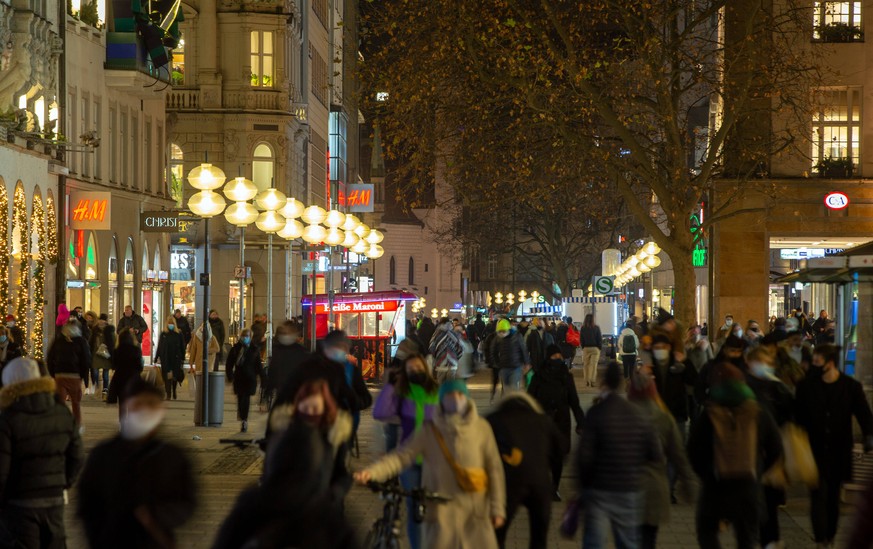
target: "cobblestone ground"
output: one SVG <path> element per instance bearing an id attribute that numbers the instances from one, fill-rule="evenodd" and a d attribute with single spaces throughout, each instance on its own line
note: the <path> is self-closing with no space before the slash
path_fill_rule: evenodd
<path id="1" fill-rule="evenodd" d="M 216 428 L 198 428 L 193 425 L 193 401 L 183 387 L 179 393 L 179 400 L 170 402 L 164 435 L 187 450 L 194 461 L 199 483 L 199 507 L 193 519 L 178 532 L 180 548 L 209 548 L 221 524 L 241 490 L 255 482 L 261 470 L 261 458 L 254 449 L 241 450 L 218 442 L 222 438 L 254 438 L 263 432 L 266 415 L 253 409 L 248 436 L 240 434 L 236 414 L 236 401 L 228 389 L 225 395 L 224 425 Z M 808 501 L 803 490 L 789 493 L 789 500 L 780 517 L 785 546 L 789 548 L 813 547 L 808 517 Z M 117 410 L 113 407 L 108 407 L 97 397 L 86 397 L 83 403 L 84 439 L 86 452 L 90 451 L 98 442 L 114 435 L 117 430 Z M 693 507 L 679 504 L 672 507 L 672 520 L 661 528 L 658 546 L 666 549 L 695 548 Z M 362 539 L 373 520 L 382 512 L 378 496 L 356 485 L 348 496 L 346 506 L 348 518 Z M 353 460 L 353 468 L 359 468 L 375 459 L 383 448 L 379 426 L 365 412 L 359 432 L 360 458 Z M 478 374 L 470 383 L 471 393 L 481 413 L 487 414 L 489 407 L 488 375 Z M 512 524 L 507 546 L 514 549 L 526 548 L 528 527 L 526 516 L 523 509 Z M 86 548 L 81 528 L 70 505 L 67 510 L 66 520 L 70 549 Z M 579 539 L 566 541 L 557 534 L 557 522 L 564 504 L 556 504 L 553 508 L 552 530 L 548 547 L 563 548 L 580 547 Z M 584 410 L 590 406 L 596 391 L 583 389 L 578 370 L 574 370 Z M 575 482 L 573 467 L 567 466 L 560 493 L 569 497 Z M 843 510 L 841 534 L 845 531 L 852 509 L 848 504 Z M 722 537 L 724 547 L 734 547 L 730 532 L 725 532 Z M 76 493 L 74 488 L 71 499 L 75 503 Z"/>

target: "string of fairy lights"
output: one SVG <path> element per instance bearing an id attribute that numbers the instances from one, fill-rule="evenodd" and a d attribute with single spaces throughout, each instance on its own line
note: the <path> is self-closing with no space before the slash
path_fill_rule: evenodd
<path id="1" fill-rule="evenodd" d="M 34 262 L 33 273 L 33 328 L 30 341 L 34 342 L 32 355 L 34 359 L 39 360 L 43 358 L 44 324 L 44 307 L 45 301 L 44 297 L 46 273 L 41 251 L 46 249 L 46 238 L 45 213 L 40 195 L 35 193 L 33 201 L 31 220 L 31 227 L 36 230 L 37 246 L 31 255 Z"/>
<path id="2" fill-rule="evenodd" d="M 27 318 L 29 306 L 30 262 L 29 254 L 30 242 L 28 227 L 27 204 L 26 196 L 23 186 L 19 184 L 14 191 L 13 204 L 13 237 L 15 241 L 13 245 L 13 257 L 19 260 L 18 279 L 17 284 L 16 317 L 24 334 L 24 340 L 21 344 L 22 350 L 25 355 L 29 354 L 30 350 Z"/>
<path id="3" fill-rule="evenodd" d="M 9 310 L 9 282 L 8 278 L 9 270 L 9 251 L 8 225 L 6 215 L 2 215 L 3 222 L 0 222 L 0 315 L 5 318 Z M 0 212 L 8 212 L 8 194 L 5 185 L 0 185 Z"/>

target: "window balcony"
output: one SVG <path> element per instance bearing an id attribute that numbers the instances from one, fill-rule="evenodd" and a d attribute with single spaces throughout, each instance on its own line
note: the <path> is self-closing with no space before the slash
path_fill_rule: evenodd
<path id="1" fill-rule="evenodd" d="M 851 25 L 847 23 L 836 22 L 816 27 L 814 33 L 814 40 L 823 43 L 843 43 L 864 42 L 864 33 L 859 25 Z"/>

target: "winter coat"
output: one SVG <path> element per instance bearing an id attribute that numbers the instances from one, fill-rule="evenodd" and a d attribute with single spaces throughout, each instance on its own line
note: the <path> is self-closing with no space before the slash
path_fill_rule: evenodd
<path id="1" fill-rule="evenodd" d="M 160 362 L 161 369 L 165 376 L 172 372 L 174 380 L 181 382 L 184 378 L 184 373 L 183 368 L 185 353 L 184 339 L 182 335 L 175 331 L 165 331 L 160 334 L 158 341 L 157 349 L 155 353 L 155 360 Z"/>
<path id="2" fill-rule="evenodd" d="M 521 334 L 513 329 L 506 337 L 498 338 L 496 342 L 497 356 L 497 362 L 499 369 L 511 369 L 522 368 L 531 362 Z"/>
<path id="3" fill-rule="evenodd" d="M 554 424 L 544 413 L 538 402 L 528 394 L 515 392 L 503 398 L 487 418 L 492 428 L 499 452 L 502 458 L 506 483 L 507 499 L 511 501 L 523 501 L 527 494 L 545 496 L 546 502 L 552 498 L 554 487 L 560 479 L 555 479 L 560 473 L 565 455 L 562 438 Z"/>
<path id="4" fill-rule="evenodd" d="M 802 343 L 800 351 L 800 361 L 796 359 L 797 355 L 792 350 L 787 341 L 783 341 L 778 344 L 777 351 L 776 376 L 780 378 L 785 384 L 792 388 L 802 381 L 806 374 L 806 370 L 811 366 L 812 360 L 812 349 L 808 344 Z"/>
<path id="5" fill-rule="evenodd" d="M 429 502 L 424 521 L 423 546 L 431 548 L 478 549 L 492 549 L 498 546 L 491 518 L 496 516 L 505 517 L 506 492 L 503 465 L 492 430 L 488 422 L 479 416 L 474 402 L 468 399 L 469 407 L 464 415 L 447 415 L 440 412 L 434 417 L 434 421 L 423 428 L 404 444 L 367 468 L 373 480 L 385 481 L 395 476 L 414 463 L 420 454 L 427 465 L 422 472 L 422 487 L 431 492 L 437 492 L 450 498 L 447 502 Z M 488 488 L 482 492 L 466 492 L 459 487 L 453 470 L 440 448 L 434 428 L 438 429 L 454 459 L 461 467 L 485 469 L 488 479 Z"/>
<path id="6" fill-rule="evenodd" d="M 852 473 L 852 453 L 854 441 L 852 423 L 852 416 L 856 419 L 866 439 L 873 436 L 873 417 L 860 382 L 848 376 L 841 374 L 834 383 L 826 383 L 821 379 L 805 378 L 797 387 L 795 398 L 795 416 L 798 424 L 808 432 L 811 448 L 821 476 L 831 481 L 844 482 L 850 480 Z"/>
<path id="7" fill-rule="evenodd" d="M 203 365 L 203 351 L 202 330 L 192 336 L 188 347 L 189 361 L 190 368 L 196 372 L 201 372 Z M 210 334 L 207 352 L 207 363 L 210 367 L 215 364 L 215 358 L 218 354 L 220 350 L 220 346 L 216 337 Z"/>
<path id="8" fill-rule="evenodd" d="M 290 422 L 281 437 L 276 438 L 267 451 L 262 482 L 242 492 L 219 530 L 213 549 L 237 549 L 241 547 L 288 547 L 336 549 L 356 548 L 355 534 L 343 517 L 342 511 L 332 502 L 329 487 L 334 465 L 329 458 L 332 450 L 325 437 L 314 427 L 303 421 Z"/>
<path id="9" fill-rule="evenodd" d="M 652 463 L 662 463 L 664 458 L 660 442 L 654 431 L 652 421 L 636 406 L 617 394 L 609 393 L 588 411 L 581 437 L 577 462 L 580 488 L 617 492 L 638 492 L 645 465 Z"/>
<path id="10" fill-rule="evenodd" d="M 304 362 L 311 358 L 311 354 L 299 343 L 295 343 L 291 345 L 284 345 L 275 340 L 273 342 L 272 356 L 269 363 L 267 386 L 269 390 L 278 390 L 285 385 L 294 372 L 299 369 Z"/>
<path id="11" fill-rule="evenodd" d="M 620 356 L 635 356 L 639 353 L 640 347 L 639 339 L 633 330 L 626 326 L 621 332 L 616 347 Z M 632 353 L 624 353 L 624 339 L 630 337 L 635 341 L 634 347 L 636 351 Z"/>
<path id="12" fill-rule="evenodd" d="M 793 420 L 794 412 L 794 399 L 789 389 L 780 381 L 771 380 L 758 378 L 748 373 L 746 380 L 747 384 L 754 394 L 759 405 L 770 413 L 773 418 L 780 427 L 786 423 Z"/>
<path id="13" fill-rule="evenodd" d="M 583 326 L 580 330 L 580 340 L 582 348 L 593 348 L 602 349 L 602 335 L 599 326 L 596 326 L 588 327 Z"/>
<path id="14" fill-rule="evenodd" d="M 694 387 L 698 377 L 697 371 L 687 358 L 684 362 L 677 362 L 671 353 L 669 363 L 663 366 L 656 364 L 651 365 L 658 393 L 678 424 L 685 423 L 689 417 L 688 388 Z"/>
<path id="15" fill-rule="evenodd" d="M 84 338 L 80 337 L 69 339 L 62 333 L 55 338 L 49 350 L 47 361 L 48 372 L 53 376 L 61 373 L 66 374 L 78 374 L 88 387 L 90 380 L 91 357 L 88 345 Z"/>
<path id="16" fill-rule="evenodd" d="M 688 360 L 698 373 L 702 370 L 705 365 L 713 360 L 714 356 L 712 351 L 712 347 L 708 340 L 702 339 L 695 343 L 690 343 L 686 344 L 685 349 L 686 355 Z"/>
<path id="17" fill-rule="evenodd" d="M 438 408 L 438 398 L 436 390 L 430 394 L 425 393 L 423 388 L 417 386 L 420 390 L 415 391 L 415 395 L 422 394 L 418 399 L 412 394 L 400 395 L 393 384 L 386 384 L 378 395 L 373 411 L 373 418 L 379 421 L 390 422 L 394 419 L 399 419 L 401 427 L 401 436 L 400 443 L 404 442 L 422 427 L 424 423 L 432 421 Z"/>
<path id="18" fill-rule="evenodd" d="M 429 354 L 433 355 L 434 359 L 433 367 L 435 370 L 439 368 L 445 368 L 456 369 L 458 361 L 463 351 L 463 347 L 460 341 L 460 335 L 451 328 L 451 324 L 446 323 L 438 327 L 429 345 Z"/>
<path id="19" fill-rule="evenodd" d="M 209 323 L 212 333 L 217 340 L 220 346 L 219 359 L 223 356 L 226 339 L 225 323 L 219 318 L 214 319 L 210 318 Z"/>
<path id="20" fill-rule="evenodd" d="M 25 338 L 23 331 L 19 326 L 15 325 L 8 327 L 9 334 L 11 339 L 20 347 L 23 342 L 24 342 Z"/>
<path id="21" fill-rule="evenodd" d="M 191 326 L 186 316 L 182 315 L 176 319 L 177 327 L 179 332 L 183 335 L 186 347 L 189 345 L 191 340 L 193 336 Z"/>
<path id="22" fill-rule="evenodd" d="M 425 345 L 425 351 L 427 350 L 434 335 L 436 328 L 431 319 L 426 317 L 421 320 L 421 321 L 418 327 L 418 335 L 420 339 Z"/>
<path id="23" fill-rule="evenodd" d="M 83 450 L 76 423 L 67 407 L 56 399 L 56 385 L 53 379 L 46 377 L 11 384 L 0 389 L 0 510 L 11 502 L 38 499 L 54 500 L 56 505 L 63 505 L 63 491 L 71 487 L 79 472 L 83 459 Z"/>
<path id="24" fill-rule="evenodd" d="M 130 317 L 123 315 L 119 321 L 117 328 L 119 332 L 125 329 L 129 329 L 136 339 L 141 344 L 144 333 L 148 330 L 148 326 L 143 317 L 133 312 Z"/>
<path id="25" fill-rule="evenodd" d="M 257 378 L 263 378 L 263 367 L 260 355 L 260 348 L 253 342 L 246 346 L 239 340 L 231 349 L 228 355 L 226 366 L 227 380 L 232 383 L 235 395 L 254 395 L 257 390 Z"/>
<path id="26" fill-rule="evenodd" d="M 581 428 L 584 418 L 584 414 L 581 408 L 573 376 L 561 360 L 547 360 L 540 369 L 535 372 L 528 388 L 528 394 L 535 398 L 547 417 L 551 419 L 561 434 L 563 453 L 567 454 L 571 447 L 571 421 L 570 414 L 572 410 L 577 426 Z M 549 401 L 560 394 L 562 399 L 554 403 Z M 559 391 L 559 387 L 563 392 Z"/>
<path id="27" fill-rule="evenodd" d="M 535 371 L 540 368 L 546 359 L 545 354 L 545 348 L 542 336 L 539 331 L 533 328 L 528 328 L 527 332 L 524 335 L 525 345 L 529 358 L 531 366 Z"/>
<path id="28" fill-rule="evenodd" d="M 670 490 L 668 480 L 668 463 L 676 470 L 679 480 L 683 483 L 688 500 L 693 501 L 697 485 L 697 480 L 688 461 L 682 437 L 671 414 L 663 410 L 652 399 L 634 403 L 649 417 L 664 453 L 664 459 L 647 463 L 643 468 L 641 487 L 644 497 L 642 519 L 642 524 L 657 526 L 669 521 L 670 509 Z"/>
<path id="29" fill-rule="evenodd" d="M 108 323 L 102 326 L 98 324 L 91 332 L 91 336 L 89 341 L 89 345 L 93 358 L 102 344 L 105 345 L 110 355 L 108 360 L 111 360 L 113 352 L 116 346 L 116 336 L 115 327 Z"/>
<path id="30" fill-rule="evenodd" d="M 77 514 L 81 519 L 91 549 L 107 549 L 121 547 L 136 549 L 157 549 L 164 546 L 158 543 L 133 515 L 135 509 L 144 505 L 149 509 L 159 529 L 172 540 L 174 530 L 186 522 L 195 513 L 197 492 L 192 464 L 181 449 L 157 436 L 145 440 L 131 441 L 117 436 L 101 443 L 91 451 L 78 486 Z"/>
<path id="31" fill-rule="evenodd" d="M 322 379 L 326 381 L 332 395 L 340 408 L 349 411 L 360 410 L 361 405 L 358 401 L 358 397 L 351 386 L 347 383 L 343 365 L 328 359 L 321 355 L 312 355 L 299 366 L 291 371 L 287 380 L 277 393 L 274 402 L 274 407 L 283 404 L 293 402 L 299 389 L 307 382 Z"/>
<path id="32" fill-rule="evenodd" d="M 263 344 L 265 343 L 265 338 L 267 327 L 266 322 L 258 321 L 253 323 L 251 327 L 252 335 L 252 342 L 256 343 L 259 348 L 263 348 Z"/>
<path id="33" fill-rule="evenodd" d="M 107 398 L 107 402 L 112 403 L 119 402 L 123 402 L 123 394 L 130 380 L 140 376 L 143 370 L 143 360 L 140 347 L 132 344 L 125 344 L 123 343 L 116 348 L 112 358 L 112 368 L 114 372 L 110 382 Z"/>

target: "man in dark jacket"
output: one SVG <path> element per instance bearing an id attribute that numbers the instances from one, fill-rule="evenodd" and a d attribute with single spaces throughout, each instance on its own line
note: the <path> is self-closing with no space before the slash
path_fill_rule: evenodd
<path id="1" fill-rule="evenodd" d="M 779 430 L 771 415 L 756 402 L 752 390 L 746 385 L 744 374 L 730 363 L 721 363 L 714 369 L 710 398 L 704 414 L 695 423 L 688 442 L 689 461 L 703 483 L 697 510 L 696 523 L 698 545 L 704 549 L 720 547 L 718 538 L 720 521 L 727 520 L 734 526 L 737 548 L 751 548 L 757 546 L 761 513 L 759 476 L 773 465 L 782 456 L 782 445 Z"/>
<path id="2" fill-rule="evenodd" d="M 175 547 L 174 529 L 185 523 L 194 514 L 196 489 L 191 463 L 182 450 L 158 436 L 157 432 L 165 413 L 162 391 L 136 376 L 124 390 L 124 405 L 126 412 L 122 417 L 120 434 L 101 443 L 91 452 L 79 483 L 77 513 L 83 523 L 87 539 L 92 549 Z"/>
<path id="3" fill-rule="evenodd" d="M 20 347 L 24 342 L 24 334 L 21 328 L 17 326 L 17 322 L 16 317 L 12 314 L 8 314 L 6 317 L 6 326 L 9 331 L 13 341 L 17 343 Z"/>
<path id="4" fill-rule="evenodd" d="M 221 363 L 223 359 L 224 347 L 226 340 L 226 335 L 225 324 L 220 318 L 216 310 L 212 309 L 209 314 L 209 322 L 212 333 L 219 345 L 219 350 L 215 358 L 215 362 L 213 366 L 213 371 L 218 371 Z"/>
<path id="5" fill-rule="evenodd" d="M 273 347 L 273 353 L 268 366 L 268 391 L 277 391 L 285 385 L 289 379 L 311 355 L 302 345 L 300 339 L 301 335 L 296 324 L 285 322 L 277 328 L 276 337 Z"/>
<path id="6" fill-rule="evenodd" d="M 176 320 L 177 326 L 180 332 L 183 336 L 186 349 L 188 346 L 192 338 L 192 330 L 190 324 L 188 320 L 182 313 L 181 309 L 176 309 L 174 312 L 174 317 Z"/>
<path id="7" fill-rule="evenodd" d="M 811 502 L 810 515 L 816 542 L 827 546 L 834 543 L 839 515 L 841 484 L 850 480 L 852 473 L 852 453 L 854 441 L 852 425 L 852 416 L 856 419 L 863 433 L 865 450 L 873 451 L 873 417 L 860 382 L 841 373 L 839 367 L 841 348 L 827 344 L 815 348 L 811 365 L 804 379 L 796 386 L 795 415 L 798 424 L 806 430 L 819 473 L 819 487 L 810 492 Z"/>
<path id="8" fill-rule="evenodd" d="M 525 368 L 530 368 L 530 359 L 521 334 L 514 328 L 508 320 L 502 318 L 497 325 L 497 335 L 500 339 L 496 341 L 497 356 L 496 358 L 499 370 L 499 376 L 504 392 L 523 390 L 523 380 Z"/>
<path id="9" fill-rule="evenodd" d="M 622 366 L 613 360 L 608 366 L 603 381 L 603 388 L 606 392 L 602 399 L 589 410 L 581 437 L 577 462 L 582 502 L 585 507 L 585 528 L 583 540 L 583 548 L 605 547 L 609 531 L 614 533 L 616 547 L 639 547 L 639 517 L 642 504 L 640 489 L 643 467 L 650 462 L 660 462 L 664 459 L 660 442 L 651 423 L 639 408 L 618 394 L 623 380 Z"/>
<path id="10" fill-rule="evenodd" d="M 82 336 L 79 324 L 76 320 L 70 319 L 62 328 L 61 333 L 55 339 L 50 347 L 47 359 L 47 367 L 49 372 L 55 379 L 58 393 L 63 403 L 69 396 L 77 424 L 81 425 L 81 410 L 80 405 L 83 393 L 82 386 L 88 387 L 90 380 L 91 353 L 87 342 Z"/>
<path id="11" fill-rule="evenodd" d="M 55 398 L 55 381 L 48 377 L 41 377 L 38 364 L 32 359 L 19 357 L 8 364 L 2 374 L 3 388 L 0 392 L 0 522 L 0 545 L 31 548 L 65 547 L 64 510 L 64 492 L 71 487 L 81 467 L 83 455 L 77 424 L 67 408 Z"/>
<path id="12" fill-rule="evenodd" d="M 148 331 L 148 326 L 143 317 L 135 313 L 130 305 L 126 305 L 124 309 L 123 315 L 117 326 L 119 332 L 126 328 L 130 330 L 137 340 L 138 344 L 142 345 L 143 334 Z"/>
<path id="13" fill-rule="evenodd" d="M 659 334 L 653 338 L 652 347 L 652 354 L 653 360 L 652 371 L 658 392 L 670 412 L 673 416 L 684 439 L 686 432 L 686 424 L 689 418 L 688 389 L 694 387 L 697 380 L 697 371 L 685 356 L 684 349 L 674 349 L 671 340 L 667 335 Z"/>
<path id="14" fill-rule="evenodd" d="M 560 472 L 564 454 L 560 434 L 535 400 L 524 392 L 509 393 L 487 418 L 492 428 L 502 458 L 506 483 L 506 521 L 497 531 L 498 542 L 501 548 L 505 546 L 507 532 L 516 512 L 521 505 L 527 508 L 530 522 L 530 549 L 543 549 L 547 546 L 548 528 L 553 493 L 553 485 L 560 481 Z"/>

